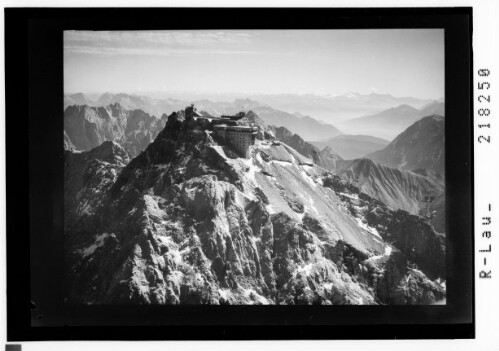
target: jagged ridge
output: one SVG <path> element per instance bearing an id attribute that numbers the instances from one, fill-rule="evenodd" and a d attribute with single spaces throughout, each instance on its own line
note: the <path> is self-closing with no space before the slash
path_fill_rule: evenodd
<path id="1" fill-rule="evenodd" d="M 70 265 L 68 274 L 72 283 L 68 299 L 73 302 L 94 303 L 156 303 L 160 304 L 193 303 L 269 304 L 318 303 L 331 304 L 430 303 L 444 296 L 445 289 L 427 278 L 425 273 L 434 279 L 443 275 L 428 264 L 418 255 L 408 256 L 413 247 L 398 239 L 407 232 L 406 226 L 418 229 L 411 235 L 421 247 L 432 241 L 437 234 L 416 216 L 392 211 L 369 197 L 365 200 L 373 208 L 368 212 L 351 212 L 355 205 L 343 199 L 358 196 L 358 189 L 350 186 L 339 190 L 324 177 L 325 171 L 285 144 L 275 145 L 267 141 L 258 141 L 249 160 L 239 158 L 228 148 L 217 144 L 210 134 L 191 121 L 181 121 L 173 114 L 153 143 L 125 167 L 111 185 L 107 184 L 99 196 L 90 193 L 97 201 L 89 220 L 82 221 L 76 214 L 69 222 L 79 223 L 66 232 L 69 244 L 66 251 Z M 381 208 L 380 218 L 368 220 L 368 214 Z M 68 174 L 73 174 L 78 166 L 67 161 Z M 387 228 L 379 234 L 374 226 L 379 224 Z M 73 158 L 74 152 L 68 151 L 67 160 Z M 439 259 L 443 252 L 434 250 Z M 408 257 L 413 258 L 412 269 Z M 421 272 L 414 264 L 421 264 Z"/>

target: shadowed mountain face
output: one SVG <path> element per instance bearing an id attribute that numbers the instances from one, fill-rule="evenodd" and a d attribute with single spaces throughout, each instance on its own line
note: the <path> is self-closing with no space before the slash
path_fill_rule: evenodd
<path id="1" fill-rule="evenodd" d="M 321 167 L 328 170 L 332 170 L 336 168 L 336 163 L 343 159 L 329 147 L 325 147 L 322 151 L 310 143 L 304 141 L 298 134 L 294 134 L 284 127 L 277 127 L 271 126 L 270 128 L 273 132 L 277 140 L 284 142 L 302 155 L 310 159 L 310 163 L 314 162 Z"/>
<path id="2" fill-rule="evenodd" d="M 386 148 L 367 155 L 366 157 L 376 162 L 395 168 L 406 170 L 427 169 L 438 173 L 443 176 L 445 175 L 445 118 L 437 115 L 425 117 L 413 124 L 391 142 Z"/>
<path id="3" fill-rule="evenodd" d="M 145 150 L 124 166 L 126 152 L 113 142 L 88 152 L 65 151 L 65 196 L 74 198 L 66 217 L 65 250 L 69 283 L 68 303 L 215 304 L 428 304 L 445 297 L 445 287 L 438 283 L 445 273 L 444 238 L 419 217 L 403 211 L 394 211 L 365 194 L 349 182 L 326 172 L 288 145 L 259 139 L 251 148 L 249 159 L 239 158 L 230 147 L 219 144 L 207 129 L 193 121 L 182 121 L 172 114 L 167 120 L 165 127 Z"/>
<path id="4" fill-rule="evenodd" d="M 149 145 L 163 128 L 165 124 L 166 115 L 161 119 L 155 117 L 148 114 L 141 110 L 128 110 L 116 103 L 105 107 L 75 106 L 68 106 L 64 113 L 64 122 L 65 140 L 70 143 L 78 150 L 89 150 L 98 146 L 105 141 L 115 141 L 122 145 L 132 156 L 136 156 Z"/>
<path id="5" fill-rule="evenodd" d="M 423 200 L 425 196 L 434 196 L 435 200 L 430 205 L 428 211 L 433 216 L 430 222 L 439 233 L 445 232 L 445 186 L 444 181 L 437 173 L 423 169 L 418 169 L 413 172 L 405 171 L 377 164 L 368 159 L 357 159 L 350 161 L 344 160 L 328 147 L 321 151 L 311 144 L 304 141 L 297 135 L 292 133 L 284 127 L 277 128 L 271 127 L 277 139 L 284 142 L 303 155 L 309 158 L 311 163 L 314 158 L 314 152 L 316 152 L 315 161 L 317 165 L 338 175 L 355 185 L 364 193 L 382 202 L 392 208 L 404 210 L 412 214 L 424 216 L 427 211 L 426 204 Z"/>
<path id="6" fill-rule="evenodd" d="M 121 170 L 130 160 L 128 153 L 117 143 L 110 141 L 106 141 L 99 146 L 89 151 L 76 151 L 66 146 L 64 154 L 65 158 L 64 193 L 65 227 L 67 232 L 72 232 L 75 224 L 73 220 L 84 221 L 93 219 L 100 201 L 99 195 L 105 193 L 116 180 L 118 175 Z"/>
<path id="7" fill-rule="evenodd" d="M 443 179 L 427 173 L 424 174 L 401 170 L 377 164 L 368 159 L 358 159 L 350 161 L 339 161 L 337 167 L 337 174 L 353 183 L 364 193 L 374 198 L 395 209 L 401 209 L 413 214 L 426 215 L 426 203 L 423 201 L 425 196 L 434 196 L 435 200 L 430 204 L 429 212 L 433 213 L 433 217 L 430 222 L 439 233 L 445 232 L 445 184 Z"/>
<path id="8" fill-rule="evenodd" d="M 366 135 L 340 135 L 325 141 L 311 142 L 316 146 L 321 149 L 325 147 L 329 147 L 340 155 L 343 159 L 357 159 L 375 151 L 380 150 L 387 146 L 390 143 L 387 140 Z"/>

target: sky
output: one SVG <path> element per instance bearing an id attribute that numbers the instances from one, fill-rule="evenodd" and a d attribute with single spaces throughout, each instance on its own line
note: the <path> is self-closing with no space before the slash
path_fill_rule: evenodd
<path id="1" fill-rule="evenodd" d="M 64 89 L 66 93 L 122 92 L 135 93 L 151 91 L 177 91 L 213 93 L 274 94 L 289 93 L 331 95 L 353 92 L 365 94 L 372 92 L 429 99 L 438 99 L 444 97 L 444 31 L 440 29 L 391 29 L 387 30 L 212 30 L 166 31 L 64 31 Z"/>

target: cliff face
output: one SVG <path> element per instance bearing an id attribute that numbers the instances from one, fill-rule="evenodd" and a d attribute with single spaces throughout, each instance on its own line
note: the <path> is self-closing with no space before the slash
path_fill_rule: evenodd
<path id="1" fill-rule="evenodd" d="M 315 161 L 316 164 L 321 167 L 328 170 L 333 170 L 337 168 L 337 163 L 343 158 L 335 152 L 329 147 L 326 146 L 323 150 L 320 150 L 315 146 L 303 140 L 298 134 L 294 134 L 285 127 L 280 127 L 270 126 L 269 128 L 274 134 L 276 139 L 285 143 L 301 154 Z"/>
<path id="2" fill-rule="evenodd" d="M 71 283 L 67 296 L 70 303 L 217 304 L 413 304 L 430 303 L 445 296 L 445 288 L 437 283 L 437 278 L 444 278 L 442 239 L 422 220 L 403 211 L 393 212 L 381 203 L 359 192 L 358 188 L 329 174 L 286 144 L 274 145 L 264 139 L 252 147 L 250 159 L 238 158 L 230 148 L 217 144 L 209 132 L 188 121 L 180 121 L 172 114 L 164 128 L 146 150 L 123 167 L 123 153 L 112 143 L 109 152 L 76 153 L 70 150 L 66 151 L 66 197 L 76 199 L 66 214 L 66 238 L 67 274 Z M 99 182 L 85 171 L 96 163 L 107 181 Z M 86 202 L 88 211 L 77 210 Z M 430 249 L 428 258 L 422 253 Z"/>
<path id="3" fill-rule="evenodd" d="M 65 139 L 73 145 L 77 150 L 89 150 L 98 146 L 105 141 L 115 141 L 122 145 L 132 157 L 136 156 L 147 147 L 164 127 L 166 116 L 160 119 L 150 115 L 141 110 L 127 110 L 117 103 L 105 107 L 75 106 L 68 106 L 64 113 L 64 121 Z"/>
<path id="4" fill-rule="evenodd" d="M 374 162 L 368 159 L 357 159 L 350 161 L 338 161 L 337 166 L 336 173 L 346 179 L 353 183 L 363 192 L 380 201 L 394 209 L 401 209 L 413 214 L 419 214 L 423 217 L 426 213 L 426 203 L 423 202 L 424 196 L 430 195 L 435 197 L 435 201 L 430 204 L 429 211 L 432 215 L 430 222 L 438 232 L 445 233 L 445 183 L 443 179 L 427 172 L 418 173 L 391 168 Z"/>
<path id="5" fill-rule="evenodd" d="M 106 141 L 96 148 L 89 151 L 76 151 L 70 147 L 66 147 L 65 152 L 64 196 L 65 224 L 66 232 L 72 232 L 75 226 L 87 226 L 84 222 L 93 220 L 95 214 L 97 209 L 101 204 L 101 198 L 109 189 L 116 180 L 119 173 L 130 160 L 128 153 L 118 144 L 110 141 Z"/>
<path id="6" fill-rule="evenodd" d="M 412 215 L 402 210 L 393 211 L 382 203 L 361 192 L 358 188 L 338 176 L 334 175 L 324 178 L 324 185 L 333 189 L 341 196 L 343 201 L 354 216 L 362 218 L 363 223 L 374 230 L 384 241 L 389 242 L 403 253 L 409 261 L 415 263 L 429 277 L 433 279 L 445 277 L 445 236 L 434 231 L 433 227 L 416 215 Z"/>

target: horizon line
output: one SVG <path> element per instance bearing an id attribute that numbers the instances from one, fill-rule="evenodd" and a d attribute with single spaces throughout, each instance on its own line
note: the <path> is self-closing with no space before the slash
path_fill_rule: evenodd
<path id="1" fill-rule="evenodd" d="M 335 97 L 351 95 L 366 96 L 374 95 L 385 96 L 389 96 L 401 99 L 406 98 L 410 98 L 422 100 L 432 100 L 436 101 L 445 99 L 445 96 L 441 96 L 437 98 L 433 97 L 405 96 L 398 96 L 390 93 L 373 91 L 365 93 L 361 93 L 352 91 L 346 91 L 342 93 L 329 93 L 307 92 L 291 92 L 269 93 L 247 92 L 222 92 L 218 91 L 214 92 L 202 91 L 165 90 L 164 90 L 155 89 L 151 90 L 125 91 L 73 91 L 63 92 L 64 95 L 84 94 L 88 95 L 92 94 L 93 95 L 97 94 L 101 95 L 108 94 L 115 94 L 113 95 L 121 94 L 132 95 L 140 97 L 148 97 L 147 94 L 155 93 L 172 94 L 182 94 L 205 95 L 233 95 L 262 96 L 287 95 L 301 95 L 299 96 L 313 95 L 321 97 Z"/>

